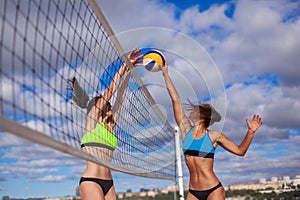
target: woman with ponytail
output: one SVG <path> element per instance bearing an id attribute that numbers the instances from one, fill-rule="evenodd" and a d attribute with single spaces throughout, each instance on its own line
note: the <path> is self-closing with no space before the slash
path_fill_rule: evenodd
<path id="1" fill-rule="evenodd" d="M 187 106 L 188 114 L 185 114 L 179 95 L 168 73 L 168 63 L 166 62 L 165 66 L 161 66 L 162 73 L 169 95 L 171 99 L 176 122 L 179 127 L 182 134 L 183 143 L 182 146 L 186 164 L 188 168 L 190 176 L 189 185 L 189 191 L 187 196 L 187 200 L 225 200 L 225 191 L 221 183 L 213 170 L 215 149 L 219 146 L 232 153 L 239 156 L 244 156 L 248 149 L 256 132 L 262 124 L 261 117 L 255 114 L 251 121 L 246 117 L 247 130 L 244 139 L 239 145 L 228 138 L 219 130 L 212 130 L 209 128 L 212 124 L 221 120 L 221 116 L 214 108 L 211 104 L 204 103 L 194 104 L 190 102 Z"/>
<path id="2" fill-rule="evenodd" d="M 113 78 L 110 84 L 106 90 L 102 95 L 98 95 L 90 99 L 88 95 L 80 85 L 75 77 L 68 80 L 71 84 L 73 92 L 72 95 L 72 99 L 79 107 L 87 110 L 86 122 L 84 131 L 84 135 L 81 141 L 81 146 L 83 151 L 99 157 L 105 161 L 111 161 L 113 151 L 117 146 L 117 139 L 114 133 L 114 130 L 119 112 L 113 112 L 110 102 L 111 97 L 115 92 L 123 76 L 123 82 L 118 90 L 122 93 L 118 95 L 119 100 L 118 104 L 122 103 L 126 92 L 124 88 L 127 82 L 128 82 L 130 70 L 126 64 L 124 63 L 120 68 Z M 112 200 L 116 199 L 116 195 L 110 169 L 104 166 L 99 165 L 87 160 L 87 165 L 80 180 L 80 195 L 82 200 Z M 129 53 L 128 58 L 134 67 L 143 65 L 139 62 L 143 55 L 138 55 L 141 51 L 141 49 L 134 49 Z M 122 106 L 118 105 L 116 106 L 119 108 Z"/>

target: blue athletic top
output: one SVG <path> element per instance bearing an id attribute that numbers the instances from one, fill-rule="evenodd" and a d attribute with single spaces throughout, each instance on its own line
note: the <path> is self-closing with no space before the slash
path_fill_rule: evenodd
<path id="1" fill-rule="evenodd" d="M 183 144 L 183 149 L 184 155 L 201 157 L 204 158 L 214 158 L 215 150 L 215 149 L 211 140 L 209 137 L 208 132 L 205 132 L 204 136 L 202 138 L 196 139 L 193 138 L 192 133 L 193 127 L 187 134 L 184 139 Z"/>

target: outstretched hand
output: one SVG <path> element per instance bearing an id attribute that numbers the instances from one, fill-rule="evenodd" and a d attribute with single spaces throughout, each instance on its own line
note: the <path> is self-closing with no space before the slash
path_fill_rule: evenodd
<path id="1" fill-rule="evenodd" d="M 141 66 L 142 66 L 141 59 L 143 56 L 144 55 L 139 55 L 137 57 L 137 53 L 138 54 L 143 50 L 141 48 L 137 49 L 135 48 L 129 53 L 128 58 L 134 67 Z"/>
<path id="2" fill-rule="evenodd" d="M 160 70 L 164 73 L 168 73 L 168 64 L 167 60 L 165 60 L 165 64 L 163 65 L 158 65 Z"/>
<path id="3" fill-rule="evenodd" d="M 261 117 L 258 115 L 254 114 L 252 119 L 251 121 L 247 118 L 246 117 L 246 122 L 249 130 L 252 131 L 253 131 L 253 133 L 257 131 L 260 127 L 262 124 Z"/>

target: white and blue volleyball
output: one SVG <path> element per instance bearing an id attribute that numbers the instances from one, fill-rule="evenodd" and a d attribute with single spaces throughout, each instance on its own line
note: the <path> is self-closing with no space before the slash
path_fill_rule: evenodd
<path id="1" fill-rule="evenodd" d="M 160 70 L 159 65 L 165 65 L 165 57 L 162 52 L 161 52 L 157 50 L 151 50 L 144 54 L 143 59 L 143 64 L 146 69 L 152 72 L 156 72 Z"/>

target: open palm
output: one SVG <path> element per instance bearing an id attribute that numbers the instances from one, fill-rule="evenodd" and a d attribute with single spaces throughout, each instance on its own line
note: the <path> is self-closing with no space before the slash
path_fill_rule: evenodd
<path id="1" fill-rule="evenodd" d="M 259 129 L 262 124 L 261 117 L 258 115 L 254 114 L 252 119 L 251 121 L 247 118 L 246 117 L 246 122 L 248 126 L 248 129 L 254 132 L 255 132 Z"/>

